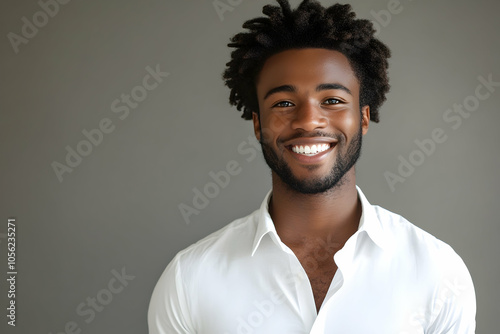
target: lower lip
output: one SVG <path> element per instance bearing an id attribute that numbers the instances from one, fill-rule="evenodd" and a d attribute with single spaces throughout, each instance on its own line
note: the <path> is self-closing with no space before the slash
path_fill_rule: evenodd
<path id="1" fill-rule="evenodd" d="M 287 148 L 287 151 L 290 152 L 293 157 L 302 163 L 307 164 L 315 164 L 320 162 L 326 158 L 327 154 L 329 154 L 335 148 L 336 144 L 332 144 L 332 146 L 328 149 L 315 155 L 309 156 L 297 153 L 292 151 L 291 148 Z"/>

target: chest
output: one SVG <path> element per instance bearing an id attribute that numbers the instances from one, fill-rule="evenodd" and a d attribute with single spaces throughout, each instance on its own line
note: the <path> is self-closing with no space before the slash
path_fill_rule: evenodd
<path id="1" fill-rule="evenodd" d="M 289 254 L 274 246 L 273 241 L 264 239 L 261 246 L 270 248 L 260 249 L 251 257 L 233 256 L 229 261 L 217 259 L 218 263 L 228 265 L 223 267 L 204 265 L 202 271 L 192 278 L 187 275 L 185 294 L 192 306 L 189 312 L 196 315 L 196 333 L 249 333 L 258 334 L 281 333 L 291 334 L 308 333 L 367 333 L 374 334 L 419 333 L 412 326 L 426 323 L 426 313 L 416 313 L 428 309 L 425 300 L 433 291 L 425 291 L 422 276 L 404 268 L 415 268 L 411 262 L 394 260 L 393 255 L 382 262 L 370 257 L 359 257 L 344 269 L 343 254 L 338 254 L 339 268 L 334 263 L 332 250 L 325 247 Z M 336 294 L 326 307 L 322 307 L 335 274 L 341 267 L 343 271 L 335 288 Z M 360 313 L 364 321 L 359 321 Z M 297 250 L 290 247 L 291 252 Z"/>
<path id="2" fill-rule="evenodd" d="M 298 251 L 296 254 L 298 259 L 305 271 L 308 277 L 312 290 L 317 312 L 318 312 L 325 298 L 331 284 L 333 278 L 337 270 L 337 266 L 333 258 L 334 253 L 329 253 L 321 254 L 312 252 L 302 252 Z"/>

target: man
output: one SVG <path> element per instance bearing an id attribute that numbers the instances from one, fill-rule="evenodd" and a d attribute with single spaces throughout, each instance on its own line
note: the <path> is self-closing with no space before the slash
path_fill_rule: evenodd
<path id="1" fill-rule="evenodd" d="M 268 16 L 247 21 L 244 25 L 250 32 L 236 34 L 229 45 L 236 48 L 222 78 L 231 90 L 230 102 L 243 110 L 243 118 L 253 120 L 255 135 L 261 144 L 265 160 L 272 170 L 272 187 L 259 210 L 230 224 L 177 254 L 159 280 L 152 296 L 148 318 L 150 334 L 193 333 L 204 334 L 255 333 L 311 334 L 330 333 L 354 334 L 431 333 L 474 333 L 476 304 L 473 283 L 464 263 L 451 247 L 392 212 L 370 204 L 356 183 L 354 166 L 360 154 L 362 137 L 368 131 L 369 121 L 379 122 L 379 109 L 389 89 L 387 72 L 390 50 L 375 37 L 370 21 L 356 19 L 349 5 L 334 5 L 325 9 L 316 1 L 304 1 L 293 12 L 286 0 L 278 0 L 280 6 L 265 6 L 262 12 Z"/>

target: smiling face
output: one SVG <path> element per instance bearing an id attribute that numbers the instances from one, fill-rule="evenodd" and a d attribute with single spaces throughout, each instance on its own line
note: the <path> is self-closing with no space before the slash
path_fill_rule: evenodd
<path id="1" fill-rule="evenodd" d="M 346 57 L 340 52 L 324 49 L 293 49 L 278 53 L 267 59 L 256 81 L 257 94 L 260 114 L 253 113 L 254 131 L 262 146 L 265 160 L 276 175 L 287 185 L 298 192 L 311 194 L 324 192 L 341 184 L 344 176 L 352 169 L 360 154 L 362 136 L 368 131 L 369 115 L 369 106 L 364 106 L 360 111 L 359 100 L 360 84 Z"/>

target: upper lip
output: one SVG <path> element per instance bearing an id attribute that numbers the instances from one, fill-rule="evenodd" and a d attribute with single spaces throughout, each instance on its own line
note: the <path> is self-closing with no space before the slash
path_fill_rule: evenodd
<path id="1" fill-rule="evenodd" d="M 284 146 L 289 147 L 296 146 L 294 145 L 303 146 L 308 146 L 322 144 L 331 144 L 339 142 L 335 139 L 330 137 L 300 137 L 302 138 L 297 138 L 284 142 Z"/>

